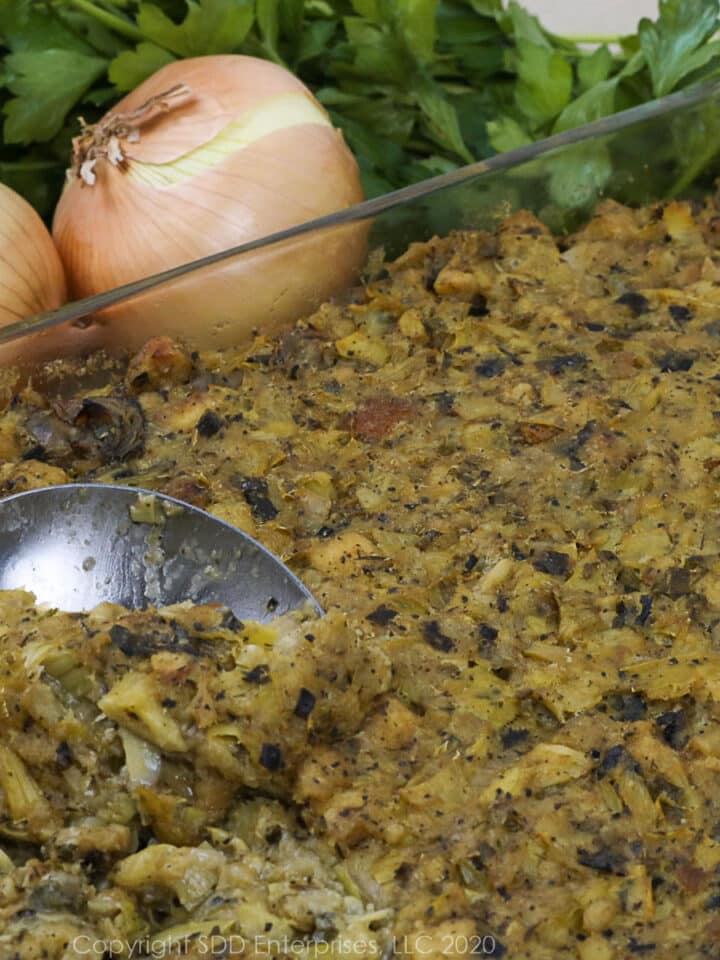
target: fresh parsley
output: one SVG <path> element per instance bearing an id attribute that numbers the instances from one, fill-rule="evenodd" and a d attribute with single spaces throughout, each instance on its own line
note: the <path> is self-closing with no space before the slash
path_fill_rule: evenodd
<path id="1" fill-rule="evenodd" d="M 3 117 L 0 178 L 26 195 L 45 216 L 50 214 L 61 188 L 71 139 L 77 132 L 79 115 L 92 123 L 119 98 L 165 64 L 182 57 L 237 52 L 263 57 L 288 66 L 316 93 L 358 157 L 368 195 L 373 195 L 601 117 L 720 73 L 719 0 L 661 0 L 657 21 L 642 20 L 637 35 L 592 50 L 550 33 L 518 3 L 493 0 L 125 0 L 1 0 L 0 7 L 0 106 Z M 552 187 L 556 202 L 569 204 L 601 187 L 609 172 L 609 156 L 600 149 L 569 154 Z M 718 150 L 716 144 L 703 144 L 698 157 L 708 163 Z"/>
<path id="2" fill-rule="evenodd" d="M 48 50 L 11 53 L 6 59 L 5 64 L 8 75 L 6 86 L 13 96 L 5 105 L 4 140 L 10 143 L 30 143 L 34 141 L 48 141 L 58 133 L 64 124 L 66 115 L 77 102 L 81 100 L 95 81 L 106 73 L 108 60 L 72 50 L 50 49 Z"/>
<path id="3" fill-rule="evenodd" d="M 656 24 L 645 18 L 639 24 L 640 46 L 649 70 L 654 94 L 659 97 L 671 92 L 683 79 L 701 69 L 720 55 L 720 41 L 710 41 L 718 26 L 718 3 L 705 0 L 660 0 L 660 15 Z"/>

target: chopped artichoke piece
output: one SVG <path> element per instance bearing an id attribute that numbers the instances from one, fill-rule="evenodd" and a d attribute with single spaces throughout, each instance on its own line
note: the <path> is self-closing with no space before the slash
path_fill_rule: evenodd
<path id="1" fill-rule="evenodd" d="M 113 855 L 129 853 L 134 839 L 132 833 L 128 826 L 117 823 L 106 823 L 102 824 L 86 824 L 64 827 L 53 838 L 53 846 L 64 855 L 69 855 L 75 858 L 81 858 L 99 853 Z"/>
<path id="2" fill-rule="evenodd" d="M 144 786 L 152 786 L 156 783 L 161 771 L 162 763 L 162 757 L 158 750 L 153 747 L 145 740 L 137 736 L 128 730 L 121 728 L 119 732 L 125 753 L 126 766 L 129 780 L 131 787 Z"/>
<path id="3" fill-rule="evenodd" d="M 51 640 L 32 640 L 26 644 L 23 650 L 23 659 L 26 670 L 32 674 L 36 667 L 44 667 L 52 676 L 59 678 L 78 665 L 78 659 L 74 651 L 60 648 Z"/>
<path id="4" fill-rule="evenodd" d="M 206 844 L 196 847 L 178 847 L 168 844 L 156 844 L 126 858 L 117 865 L 113 878 L 118 885 L 131 891 L 143 891 L 159 888 L 175 895 L 185 909 L 192 909 L 205 900 L 215 887 L 224 861 L 223 855 Z"/>
<path id="5" fill-rule="evenodd" d="M 555 743 L 544 743 L 536 746 L 515 765 L 508 769 L 486 787 L 480 795 L 480 801 L 484 804 L 489 804 L 497 799 L 508 795 L 513 796 L 526 789 L 539 790 L 587 775 L 592 767 L 592 761 L 582 752 L 567 746 Z"/>
<path id="6" fill-rule="evenodd" d="M 629 769 L 623 769 L 618 772 L 616 779 L 618 793 L 629 810 L 639 834 L 643 834 L 654 830 L 661 812 L 654 802 L 642 777 L 634 771 Z"/>
<path id="7" fill-rule="evenodd" d="M 144 820 L 151 825 L 154 835 L 159 841 L 179 845 L 189 845 L 200 842 L 206 833 L 207 819 L 206 813 L 186 799 L 167 793 L 141 786 L 136 789 L 136 798 Z"/>
<path id="8" fill-rule="evenodd" d="M 49 816 L 49 809 L 48 804 L 41 790 L 18 755 L 8 747 L 0 744 L 0 783 L 11 818 L 15 821 L 23 821 L 33 819 L 41 819 Z"/>
<path id="9" fill-rule="evenodd" d="M 389 360 L 389 352 L 382 339 L 376 336 L 371 336 L 360 329 L 336 341 L 335 348 L 340 356 L 347 359 L 358 360 L 380 366 L 384 365 Z"/>
<path id="10" fill-rule="evenodd" d="M 99 702 L 98 706 L 104 714 L 131 732 L 164 750 L 174 752 L 186 751 L 188 747 L 181 731 L 177 724 L 158 701 L 156 688 L 151 677 L 143 673 L 132 671 L 123 676 Z"/>

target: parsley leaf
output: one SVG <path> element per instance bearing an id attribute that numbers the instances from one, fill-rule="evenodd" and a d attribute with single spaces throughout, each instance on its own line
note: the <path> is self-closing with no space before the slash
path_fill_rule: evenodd
<path id="1" fill-rule="evenodd" d="M 352 0 L 352 7 L 355 12 L 362 17 L 374 22 L 382 22 L 382 0 Z"/>
<path id="2" fill-rule="evenodd" d="M 0 41 L 13 52 L 41 51 L 52 49 L 58 49 L 88 54 L 93 54 L 93 48 L 74 30 L 70 29 L 60 17 L 48 15 L 47 9 L 31 3 L 30 0 L 3 0 L 0 4 Z"/>
<path id="3" fill-rule="evenodd" d="M 62 127 L 67 113 L 106 69 L 107 60 L 70 50 L 51 49 L 42 51 L 12 53 L 5 59 L 8 72 L 7 87 L 16 96 L 5 104 L 3 111 L 6 116 L 3 129 L 4 140 L 10 144 L 49 141 Z"/>
<path id="4" fill-rule="evenodd" d="M 496 152 L 507 152 L 528 144 L 532 142 L 532 137 L 513 117 L 503 116 L 488 122 L 487 129 L 491 145 Z"/>
<path id="5" fill-rule="evenodd" d="M 436 142 L 469 163 L 474 159 L 465 145 L 460 129 L 456 112 L 452 104 L 447 101 L 437 87 L 428 82 L 418 86 L 416 93 L 417 102 L 421 109 L 431 135 Z"/>
<path id="6" fill-rule="evenodd" d="M 181 57 L 189 57 L 233 52 L 239 48 L 251 27 L 254 19 L 254 5 L 252 0 L 187 0 L 188 13 L 181 24 L 175 24 L 160 7 L 150 3 L 141 3 L 137 17 L 137 25 L 145 36 L 159 46 Z"/>
<path id="7" fill-rule="evenodd" d="M 552 201 L 564 210 L 580 210 L 589 208 L 596 202 L 602 190 L 611 176 L 613 167 L 608 147 L 602 143 L 580 143 L 553 158 L 550 180 L 550 194 Z"/>
<path id="8" fill-rule="evenodd" d="M 520 110 L 533 126 L 537 127 L 558 115 L 565 107 L 571 96 L 573 81 L 572 69 L 568 61 L 558 52 L 543 46 L 522 39 L 518 44 L 517 68 L 518 78 L 515 97 Z"/>
<path id="9" fill-rule="evenodd" d="M 280 59 L 277 47 L 279 36 L 279 12 L 277 0 L 257 0 L 256 17 L 258 26 L 265 48 L 275 61 Z"/>
<path id="10" fill-rule="evenodd" d="M 469 0 L 469 4 L 475 13 L 485 16 L 499 16 L 502 12 L 502 0 Z"/>
<path id="11" fill-rule="evenodd" d="M 615 77 L 598 83 L 586 91 L 566 106 L 556 121 L 553 133 L 573 128 L 611 114 L 615 108 L 615 100 L 619 77 Z"/>
<path id="12" fill-rule="evenodd" d="M 537 17 L 530 14 L 518 3 L 513 0 L 508 7 L 507 12 L 501 20 L 508 35 L 512 37 L 518 45 L 523 42 L 552 49 L 552 44 L 547 33 L 543 30 Z"/>
<path id="13" fill-rule="evenodd" d="M 639 38 L 641 47 L 650 72 L 654 94 L 659 97 L 671 92 L 683 78 L 704 66 L 711 60 L 720 55 L 720 45 L 717 41 L 705 44 L 718 28 L 718 0 L 660 0 L 660 16 L 656 23 L 644 18 L 639 25 Z"/>
<path id="14" fill-rule="evenodd" d="M 111 63 L 108 72 L 109 79 L 119 91 L 125 92 L 133 89 L 159 69 L 175 59 L 168 51 L 150 42 L 142 42 L 133 50 L 122 51 Z"/>
<path id="15" fill-rule="evenodd" d="M 296 66 L 326 53 L 331 38 L 335 32 L 336 26 L 332 20 L 317 20 L 308 24 L 301 35 L 297 44 L 297 52 L 294 59 Z"/>
<path id="16" fill-rule="evenodd" d="M 579 62 L 577 71 L 579 84 L 582 90 L 586 91 L 606 80 L 613 67 L 613 57 L 606 45 L 601 45 L 591 55 Z"/>
<path id="17" fill-rule="evenodd" d="M 408 48 L 414 55 L 420 63 L 428 63 L 433 60 L 436 40 L 436 16 L 437 0 L 395 0 L 396 8 L 396 16 L 400 27 L 400 31 Z"/>
<path id="18" fill-rule="evenodd" d="M 344 22 L 348 44 L 352 51 L 352 63 L 345 62 L 344 58 L 331 67 L 331 72 L 339 78 L 361 78 L 373 86 L 388 83 L 394 85 L 407 84 L 408 75 L 412 68 L 406 51 L 387 26 L 375 24 L 361 17 L 347 17 Z"/>

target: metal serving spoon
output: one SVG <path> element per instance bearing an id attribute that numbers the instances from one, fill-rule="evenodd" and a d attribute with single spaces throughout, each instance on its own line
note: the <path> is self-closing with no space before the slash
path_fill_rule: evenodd
<path id="1" fill-rule="evenodd" d="M 26 589 L 34 593 L 38 601 L 66 611 L 85 611 L 106 600 L 134 609 L 165 605 L 188 600 L 198 603 L 222 603 L 238 617 L 263 621 L 306 604 L 320 615 L 323 610 L 301 581 L 274 555 L 245 533 L 201 510 L 169 496 L 142 489 L 104 484 L 76 483 L 31 490 L 0 500 L 0 589 Z"/>

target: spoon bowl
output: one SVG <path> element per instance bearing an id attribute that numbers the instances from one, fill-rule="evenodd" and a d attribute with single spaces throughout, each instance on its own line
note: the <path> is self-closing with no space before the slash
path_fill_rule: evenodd
<path id="1" fill-rule="evenodd" d="M 297 577 L 278 558 L 247 534 L 202 510 L 177 499 L 151 491 L 119 485 L 76 483 L 30 490 L 0 500 L 0 589 L 26 589 L 35 594 L 37 601 L 70 612 L 88 611 L 101 602 L 113 602 L 135 610 L 190 600 L 195 603 L 221 603 L 238 617 L 262 622 L 305 605 L 322 615 L 321 606 Z"/>

